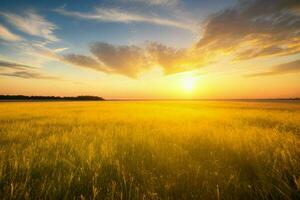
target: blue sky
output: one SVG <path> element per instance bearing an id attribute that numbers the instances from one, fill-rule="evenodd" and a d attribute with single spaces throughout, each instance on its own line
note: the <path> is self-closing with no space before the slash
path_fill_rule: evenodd
<path id="1" fill-rule="evenodd" d="M 294 96 L 299 94 L 287 80 L 292 80 L 298 85 L 297 75 L 299 71 L 300 33 L 300 3 L 295 0 L 246 0 L 238 2 L 237 0 L 128 0 L 79 0 L 75 1 L 67 0 L 25 0 L 2 0 L 0 4 L 0 77 L 0 93 L 30 93 L 33 86 L 42 83 L 40 87 L 33 92 L 42 95 L 47 87 L 51 94 L 76 94 L 87 93 L 100 94 L 109 90 L 106 96 L 119 97 L 124 83 L 131 92 L 129 97 L 160 97 L 163 93 L 168 97 L 178 98 L 182 94 L 174 89 L 175 85 L 187 76 L 199 76 L 196 74 L 207 74 L 200 79 L 207 80 L 205 92 L 186 94 L 190 97 L 222 97 L 223 93 L 215 88 L 220 82 L 230 82 L 228 96 L 245 97 L 242 92 L 237 92 L 235 80 L 248 89 L 255 91 L 252 80 L 262 84 L 269 83 L 268 92 L 253 93 L 255 97 L 264 96 L 265 93 L 269 96 Z M 283 94 L 275 92 L 276 83 L 278 79 L 282 79 Z M 151 86 L 166 84 L 166 89 L 156 91 Z M 57 87 L 63 81 L 68 89 L 59 91 Z M 216 83 L 211 82 L 217 74 L 219 78 Z"/>
<path id="2" fill-rule="evenodd" d="M 117 9 L 128 12 L 138 13 L 141 15 L 156 16 L 163 19 L 169 19 L 175 22 L 182 23 L 186 22 L 191 23 L 190 26 L 198 26 L 194 29 L 200 28 L 200 24 L 205 17 L 214 11 L 218 10 L 231 5 L 235 1 L 229 0 L 219 1 L 215 0 L 209 1 L 184 1 L 180 2 L 163 0 L 154 2 L 143 0 L 106 0 L 98 1 L 92 0 L 64 1 L 60 0 L 46 1 L 36 1 L 32 0 L 26 1 L 3 0 L 1 3 L 1 11 L 21 14 L 27 10 L 34 11 L 56 25 L 55 34 L 61 40 L 62 44 L 76 45 L 79 49 L 84 48 L 89 42 L 98 41 L 103 41 L 115 44 L 142 43 L 149 40 L 163 42 L 169 45 L 178 46 L 186 46 L 192 43 L 199 35 L 189 30 L 171 26 L 159 25 L 151 23 L 137 22 L 115 22 L 81 19 L 77 19 L 59 14 L 54 10 L 62 8 L 66 11 L 92 14 L 96 8 L 111 9 Z M 19 31 L 18 33 L 24 37 L 29 36 Z M 2 17 L 1 22 L 9 26 Z"/>

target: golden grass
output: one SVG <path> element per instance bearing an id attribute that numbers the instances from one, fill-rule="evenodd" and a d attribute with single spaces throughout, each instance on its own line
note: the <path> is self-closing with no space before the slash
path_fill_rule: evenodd
<path id="1" fill-rule="evenodd" d="M 186 101 L 188 102 L 57 102 L 25 103 L 0 103 L 0 199 L 199 199 L 300 199 L 300 103 L 208 102 Z"/>

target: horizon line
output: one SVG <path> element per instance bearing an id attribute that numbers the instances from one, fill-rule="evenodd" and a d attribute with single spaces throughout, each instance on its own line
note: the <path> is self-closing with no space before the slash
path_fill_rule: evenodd
<path id="1" fill-rule="evenodd" d="M 281 98 L 283 97 L 277 98 L 251 98 L 106 98 L 102 96 L 90 95 L 81 95 L 67 96 L 47 95 L 25 95 L 17 94 L 19 95 L 11 94 L 0 94 L 0 96 L 15 96 L 34 97 L 55 97 L 64 98 L 77 97 L 84 96 L 97 97 L 102 98 L 107 101 L 252 101 L 259 101 L 274 100 L 272 101 L 281 100 L 289 100 L 291 101 L 300 100 L 300 97 L 291 97 Z"/>
<path id="2" fill-rule="evenodd" d="M 239 101 L 246 100 L 244 101 L 251 100 L 300 100 L 300 97 L 289 97 L 287 98 L 107 98 L 109 99 L 103 98 L 107 101 L 224 101 L 241 100 Z"/>

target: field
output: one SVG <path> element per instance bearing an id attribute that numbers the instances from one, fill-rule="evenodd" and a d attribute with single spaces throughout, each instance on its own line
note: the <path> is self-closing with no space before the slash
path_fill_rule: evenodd
<path id="1" fill-rule="evenodd" d="M 217 199 L 300 199 L 300 103 L 264 102 L 238 102 L 180 101 L 168 102 L 143 101 L 139 102 L 0 102 L 0 199 Z"/>

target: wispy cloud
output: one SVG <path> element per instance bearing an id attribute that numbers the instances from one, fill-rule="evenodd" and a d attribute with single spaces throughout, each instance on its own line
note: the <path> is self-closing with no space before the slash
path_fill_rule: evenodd
<path id="1" fill-rule="evenodd" d="M 15 13 L 5 12 L 0 12 L 1 15 L 5 17 L 8 21 L 18 29 L 23 32 L 30 35 L 35 36 L 37 36 L 46 39 L 50 41 L 58 41 L 58 39 L 54 33 L 54 32 L 57 28 L 57 26 L 43 17 L 44 16 L 38 15 L 35 11 L 29 10 L 20 15 L 14 14 Z"/>
<path id="2" fill-rule="evenodd" d="M 58 54 L 66 50 L 67 48 L 64 47 L 60 48 L 51 48 L 47 47 L 47 43 L 42 42 L 38 42 L 32 41 L 34 42 L 29 41 L 25 41 L 17 45 L 18 51 L 20 51 L 24 53 L 29 61 L 29 63 L 34 63 L 31 65 L 36 65 L 40 66 L 50 61 L 59 61 L 60 59 L 60 55 Z"/>
<path id="3" fill-rule="evenodd" d="M 292 73 L 300 73 L 300 60 L 296 60 L 296 61 L 286 63 L 274 66 L 270 71 L 266 71 L 257 73 L 249 74 L 245 75 L 245 77 L 258 77 L 263 76 L 280 75 Z"/>
<path id="4" fill-rule="evenodd" d="M 25 66 L 29 67 L 33 66 L 36 68 L 41 68 L 46 64 L 52 62 L 62 62 L 61 55 L 60 55 L 68 49 L 67 47 L 60 47 L 52 48 L 48 47 L 49 42 L 31 41 L 24 39 L 24 40 L 16 42 L 11 42 L 3 43 L 3 46 L 13 50 L 13 55 L 17 55 L 15 56 L 7 56 L 3 55 L 2 57 L 0 54 L 0 69 L 6 67 L 6 68 L 19 67 L 25 67 Z"/>
<path id="5" fill-rule="evenodd" d="M 221 52 L 234 55 L 236 60 L 243 60 L 256 58 L 260 57 L 288 55 L 294 54 L 300 52 L 300 17 L 293 11 L 297 8 L 299 8 L 300 2 L 296 0 L 247 0 L 245 1 L 240 1 L 240 3 L 234 7 L 225 10 L 209 17 L 206 21 L 204 28 L 203 36 L 197 44 L 197 49 L 204 51 L 208 50 L 212 53 L 219 54 L 216 52 Z"/>
<path id="6" fill-rule="evenodd" d="M 94 12 L 88 13 L 87 13 L 72 11 L 65 10 L 64 8 L 59 8 L 55 10 L 59 14 L 80 19 L 86 19 L 105 22 L 116 22 L 125 23 L 136 22 L 140 22 L 159 25 L 174 27 L 184 29 L 191 30 L 192 26 L 188 24 L 178 21 L 157 16 L 158 15 L 150 15 L 129 11 L 113 8 L 103 8 L 97 7 Z"/>
<path id="7" fill-rule="evenodd" d="M 121 0 L 122 2 L 135 3 L 142 3 L 152 5 L 161 5 L 165 6 L 174 5 L 179 4 L 177 3 L 181 1 L 179 0 Z"/>
<path id="8" fill-rule="evenodd" d="M 59 53 L 65 51 L 69 49 L 68 47 L 61 47 L 63 48 L 58 48 L 53 50 L 54 52 Z"/>
<path id="9" fill-rule="evenodd" d="M 11 61 L 0 60 L 0 76 L 6 76 L 22 78 L 29 79 L 51 79 L 60 80 L 60 78 L 59 77 L 47 75 L 41 72 L 39 68 L 26 65 L 18 63 L 10 62 Z"/>
<path id="10" fill-rule="evenodd" d="M 60 80 L 60 78 L 59 77 L 49 76 L 36 72 L 22 71 L 15 71 L 17 72 L 4 73 L 0 73 L 0 76 L 6 76 L 22 78 L 27 79 L 47 79 L 56 80 Z"/>
<path id="11" fill-rule="evenodd" d="M 5 40 L 8 41 L 19 41 L 23 39 L 19 36 L 13 33 L 7 29 L 7 28 L 0 24 L 0 38 Z"/>
<path id="12" fill-rule="evenodd" d="M 3 60 L 0 60 L 0 70 L 1 68 L 4 69 L 2 68 L 15 69 L 22 69 L 20 70 L 29 69 L 34 69 L 36 68 L 27 65 L 16 63 Z"/>

